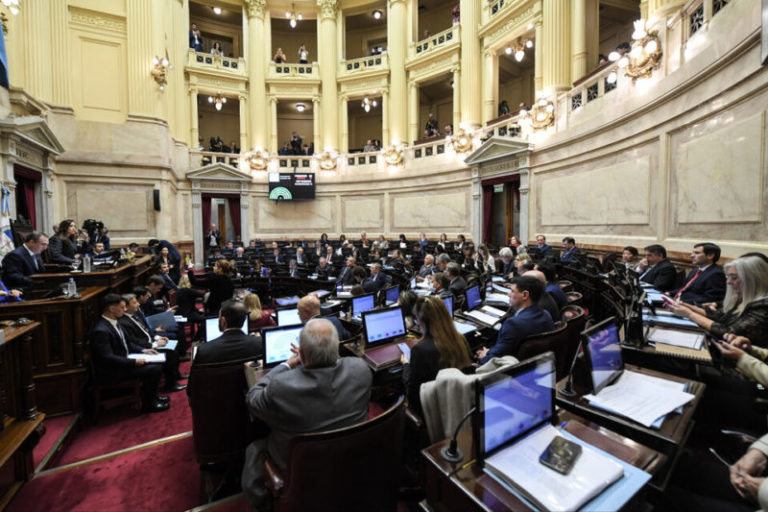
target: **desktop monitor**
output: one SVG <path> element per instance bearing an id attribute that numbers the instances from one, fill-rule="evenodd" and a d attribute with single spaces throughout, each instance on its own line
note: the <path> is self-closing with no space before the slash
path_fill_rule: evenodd
<path id="1" fill-rule="evenodd" d="M 297 308 L 290 308 L 288 309 L 281 309 L 277 310 L 277 325 L 284 326 L 302 324 L 302 322 L 299 316 Z"/>
<path id="2" fill-rule="evenodd" d="M 370 310 L 374 309 L 375 305 L 375 298 L 373 293 L 369 294 L 354 297 L 352 299 L 352 317 L 360 317 L 362 313 Z"/>
<path id="3" fill-rule="evenodd" d="M 385 290 L 385 305 L 388 306 L 393 305 L 398 302 L 399 299 L 400 289 L 399 285 L 395 285 L 390 287 Z"/>
<path id="4" fill-rule="evenodd" d="M 215 317 L 211 318 L 207 318 L 205 324 L 206 338 L 206 342 L 209 342 L 221 336 L 223 334 L 219 329 L 219 317 Z M 247 334 L 248 330 L 249 316 L 246 314 L 245 320 L 240 327 L 240 329 Z"/>
<path id="5" fill-rule="evenodd" d="M 363 330 L 366 341 L 366 347 L 368 347 L 385 344 L 406 335 L 406 330 L 404 316 L 401 308 L 398 306 L 392 308 L 368 311 L 364 312 L 362 316 L 363 322 Z"/>
<path id="6" fill-rule="evenodd" d="M 442 298 L 443 302 L 445 305 L 449 314 L 449 316 L 453 317 L 453 296 L 447 296 Z"/>
<path id="7" fill-rule="evenodd" d="M 508 445 L 545 423 L 554 421 L 554 399 L 555 381 L 554 354 L 550 351 L 508 368 L 476 380 L 476 410 L 474 416 L 474 439 L 477 457 L 481 461 L 499 449 Z"/>
<path id="8" fill-rule="evenodd" d="M 621 375 L 624 367 L 615 316 L 611 317 L 582 332 L 583 345 L 587 356 L 587 361 L 592 381 L 593 393 L 598 394 L 602 389 L 616 380 Z"/>
<path id="9" fill-rule="evenodd" d="M 475 285 L 475 286 L 468 287 L 465 291 L 466 297 L 466 310 L 472 310 L 478 307 L 482 304 L 482 300 L 480 296 L 480 291 L 479 286 Z"/>
<path id="10" fill-rule="evenodd" d="M 273 367 L 287 360 L 292 356 L 291 345 L 299 346 L 299 336 L 304 325 L 291 325 L 266 328 L 262 329 L 262 336 L 264 351 L 264 367 Z"/>

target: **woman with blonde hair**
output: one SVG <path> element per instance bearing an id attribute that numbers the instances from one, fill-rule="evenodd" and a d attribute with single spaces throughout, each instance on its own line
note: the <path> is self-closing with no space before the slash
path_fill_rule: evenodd
<path id="1" fill-rule="evenodd" d="M 263 327 L 267 327 L 275 325 L 275 323 L 269 311 L 262 309 L 261 301 L 258 295 L 254 293 L 247 293 L 243 299 L 243 303 L 247 310 L 249 317 L 249 332 L 254 332 Z"/>
<path id="2" fill-rule="evenodd" d="M 410 360 L 403 354 L 400 361 L 404 364 L 403 378 L 410 409 L 421 412 L 419 392 L 422 384 L 434 380 L 441 369 L 450 368 L 464 369 L 472 364 L 468 345 L 464 337 L 457 331 L 442 299 L 435 295 L 418 298 L 413 308 L 413 315 L 416 325 L 420 326 L 422 337 L 411 349 Z"/>

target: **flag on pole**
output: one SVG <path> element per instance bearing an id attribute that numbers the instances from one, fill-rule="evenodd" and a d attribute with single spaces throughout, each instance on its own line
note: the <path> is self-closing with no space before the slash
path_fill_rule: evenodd
<path id="1" fill-rule="evenodd" d="M 4 257 L 5 255 L 14 250 L 13 236 L 12 235 L 10 220 L 10 204 L 9 202 L 10 190 L 3 186 L 1 190 L 2 196 L 1 200 L 0 231 L 0 258 Z"/>

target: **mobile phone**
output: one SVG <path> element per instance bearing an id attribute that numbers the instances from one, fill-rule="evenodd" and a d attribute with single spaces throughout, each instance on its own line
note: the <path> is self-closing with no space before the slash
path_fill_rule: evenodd
<path id="1" fill-rule="evenodd" d="M 662 295 L 662 298 L 665 303 L 674 305 L 678 303 L 666 295 Z"/>
<path id="2" fill-rule="evenodd" d="M 398 347 L 403 354 L 410 360 L 410 347 L 405 343 L 400 343 L 399 342 Z"/>
<path id="3" fill-rule="evenodd" d="M 556 436 L 540 456 L 538 461 L 542 464 L 566 476 L 572 469 L 582 452 L 582 447 L 578 444 L 568 440 L 560 436 Z"/>

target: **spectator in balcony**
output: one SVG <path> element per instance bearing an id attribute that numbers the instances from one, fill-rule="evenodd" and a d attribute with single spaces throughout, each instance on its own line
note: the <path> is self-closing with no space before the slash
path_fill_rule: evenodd
<path id="1" fill-rule="evenodd" d="M 314 154 L 314 142 L 311 142 L 308 149 L 307 155 L 311 155 L 310 156 Z"/>
<path id="2" fill-rule="evenodd" d="M 631 51 L 631 47 L 629 43 L 627 42 L 623 42 L 617 46 L 617 52 L 621 55 L 627 54 Z"/>
<path id="3" fill-rule="evenodd" d="M 290 143 L 288 142 L 287 141 L 283 147 L 279 149 L 278 154 L 281 155 L 290 155 L 291 153 Z"/>
<path id="4" fill-rule="evenodd" d="M 307 64 L 308 62 L 308 57 L 309 53 L 308 50 L 304 44 L 302 43 L 298 51 L 299 59 L 299 63 L 302 64 Z"/>
<path id="5" fill-rule="evenodd" d="M 191 28 L 189 32 L 189 47 L 193 49 L 197 52 L 203 52 L 202 43 L 202 38 L 199 30 L 196 23 L 192 23 Z"/>
<path id="6" fill-rule="evenodd" d="M 211 55 L 222 57 L 223 55 L 222 49 L 219 41 L 215 41 L 210 51 Z"/>
<path id="7" fill-rule="evenodd" d="M 449 137 L 453 135 L 453 125 L 451 124 L 447 124 L 444 129 L 444 135 L 447 137 Z"/>
<path id="8" fill-rule="evenodd" d="M 304 155 L 309 155 L 309 147 L 306 143 L 305 145 L 304 143 L 301 154 Z"/>
<path id="9" fill-rule="evenodd" d="M 428 120 L 425 127 L 425 137 L 432 137 L 440 135 L 439 130 L 439 125 L 437 121 L 434 117 L 433 113 L 430 112 L 428 116 Z"/>
<path id="10" fill-rule="evenodd" d="M 603 54 L 599 54 L 598 61 L 599 59 L 598 66 L 598 67 L 603 65 L 609 62 L 609 61 L 608 57 Z"/>
<path id="11" fill-rule="evenodd" d="M 427 39 L 431 37 L 431 33 L 430 31 L 425 29 L 424 31 L 423 38 L 423 39 Z"/>
<path id="12" fill-rule="evenodd" d="M 222 142 L 224 141 L 219 140 L 220 147 L 219 151 L 223 153 L 231 153 L 232 151 L 232 149 L 227 145 Z"/>
<path id="13" fill-rule="evenodd" d="M 363 152 L 371 152 L 375 150 L 374 147 L 372 139 L 367 139 L 366 143 L 363 149 Z"/>
<path id="14" fill-rule="evenodd" d="M 379 139 L 375 139 L 373 140 L 374 146 L 374 151 L 380 151 L 381 149 L 381 142 Z"/>
<path id="15" fill-rule="evenodd" d="M 455 25 L 460 23 L 460 4 L 456 4 L 452 10 L 452 16 L 453 16 L 452 20 L 452 24 Z"/>
<path id="16" fill-rule="evenodd" d="M 506 100 L 502 100 L 499 104 L 498 111 L 498 115 L 501 116 L 506 115 L 510 113 L 510 109 L 508 104 Z"/>
<path id="17" fill-rule="evenodd" d="M 302 138 L 294 131 L 291 138 L 290 142 L 291 148 L 291 154 L 297 155 L 301 154 Z"/>
<path id="18" fill-rule="evenodd" d="M 240 147 L 238 147 L 236 141 L 232 140 L 230 144 L 230 148 L 232 153 L 236 153 L 239 154 L 240 152 Z"/>
<path id="19" fill-rule="evenodd" d="M 279 64 L 286 63 L 287 59 L 284 53 L 283 52 L 282 48 L 278 47 L 276 54 L 274 56 L 274 61 Z"/>

